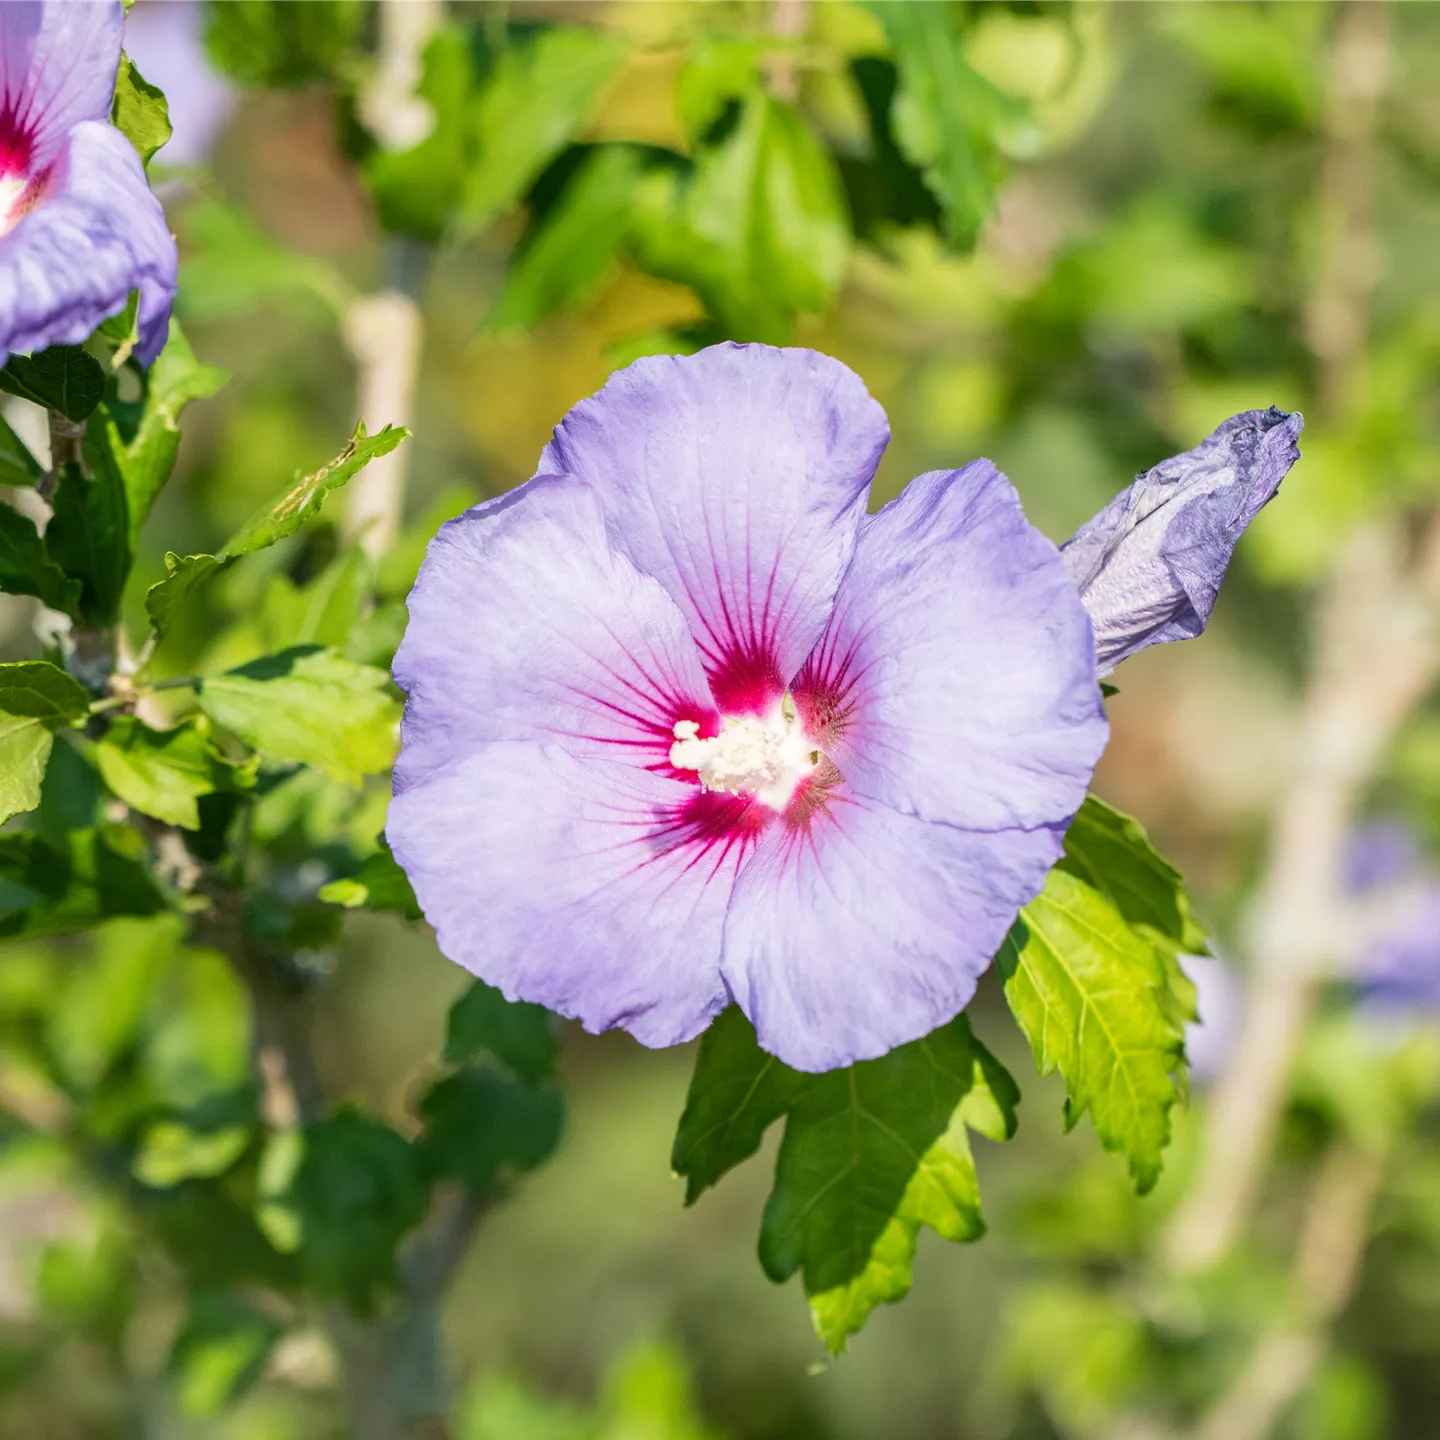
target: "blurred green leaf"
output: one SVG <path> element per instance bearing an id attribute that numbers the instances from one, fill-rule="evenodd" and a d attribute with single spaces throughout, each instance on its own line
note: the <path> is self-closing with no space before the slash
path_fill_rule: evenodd
<path id="1" fill-rule="evenodd" d="M 891 109 L 894 134 L 902 155 L 917 167 L 942 207 L 946 240 L 955 250 L 968 250 L 992 209 L 1005 169 L 997 141 L 1000 131 L 1021 121 L 1027 113 L 1024 104 L 1000 91 L 971 67 L 964 56 L 955 7 L 918 0 L 870 0 L 864 7 L 881 21 L 893 48 L 900 82 Z"/>
<path id="2" fill-rule="evenodd" d="M 146 165 L 156 152 L 167 143 L 173 133 L 168 114 L 168 107 L 163 91 L 143 79 L 132 59 L 122 52 L 111 114 L 112 121 L 133 145 Z"/>
<path id="3" fill-rule="evenodd" d="M 191 1295 L 189 1313 L 171 1348 L 167 1366 L 182 1414 L 192 1417 L 215 1416 L 235 1402 L 261 1374 L 264 1364 L 283 1330 L 274 1318 L 239 1296 L 225 1292 L 202 1292 Z"/>
<path id="4" fill-rule="evenodd" d="M 178 305 L 187 319 L 208 320 L 240 313 L 281 296 L 306 293 L 319 299 L 337 321 L 342 318 L 354 298 L 350 286 L 332 266 L 317 258 L 284 249 L 263 233 L 247 215 L 216 200 L 202 200 L 185 211 L 184 229 L 190 243 L 182 261 Z"/>
<path id="5" fill-rule="evenodd" d="M 568 184 L 559 200 L 545 215 L 537 231 L 515 255 L 503 289 L 485 324 L 490 331 L 532 327 L 557 309 L 588 297 L 616 258 L 629 230 L 634 207 L 633 188 L 641 169 L 637 156 L 628 147 L 608 146 L 595 150 Z"/>
<path id="6" fill-rule="evenodd" d="M 382 772 L 394 760 L 400 707 L 390 693 L 390 678 L 383 670 L 358 664 L 333 650 L 316 647 L 296 647 L 201 682 L 197 695 L 203 712 L 267 759 L 298 762 L 316 767 L 335 779 L 358 785 L 364 775 Z"/>
<path id="7" fill-rule="evenodd" d="M 113 348 L 111 371 L 118 371 L 130 354 L 139 338 L 139 289 L 131 289 L 124 309 L 102 321 L 96 333 Z"/>
<path id="8" fill-rule="evenodd" d="M 126 1050 L 136 1042 L 153 989 L 175 954 L 182 927 L 173 916 L 159 919 L 116 919 L 100 927 L 93 937 L 91 954 L 71 971 L 49 1019 L 49 1042 L 65 1076 L 75 1085 L 93 1088 Z"/>
<path id="9" fill-rule="evenodd" d="M 434 128 L 418 144 L 404 151 L 376 150 L 366 159 L 365 170 L 385 231 L 439 241 L 459 203 L 472 157 L 470 104 L 475 80 L 469 36 L 459 24 L 446 25 L 432 38 L 424 53 L 422 77 L 416 91 L 434 110 Z"/>
<path id="10" fill-rule="evenodd" d="M 610 1366 L 602 1384 L 601 1410 L 602 1420 L 596 1440 L 720 1440 L 717 1432 L 705 1425 L 699 1415 L 693 1380 L 685 1360 L 673 1345 L 660 1341 L 643 1341 L 626 1348 Z"/>
<path id="11" fill-rule="evenodd" d="M 445 522 L 458 516 L 475 504 L 477 498 L 472 488 L 464 485 L 453 485 L 446 488 L 434 502 L 403 531 L 398 541 L 380 560 L 377 568 L 376 587 L 378 593 L 385 596 L 404 598 L 412 588 L 430 542 Z"/>
<path id="12" fill-rule="evenodd" d="M 1148 1191 L 1160 1176 L 1162 1153 L 1170 1138 L 1169 1110 L 1179 1097 L 1175 1075 L 1184 1073 L 1183 1020 L 1178 1014 L 1162 949 L 1144 931 L 1133 926 L 1108 897 L 1063 867 L 1052 870 L 1041 895 L 1027 905 L 997 957 L 1011 1010 L 1030 1041 L 1041 1075 L 1058 1069 L 1066 1081 L 1065 1125 L 1072 1128 L 1088 1109 L 1105 1149 L 1125 1154 L 1138 1191 Z"/>
<path id="13" fill-rule="evenodd" d="M 730 102 L 745 99 L 759 82 L 761 61 L 773 45 L 769 40 L 737 39 L 701 35 L 692 42 L 685 62 L 677 76 L 675 98 L 678 115 L 689 134 L 698 142 L 721 117 Z"/>
<path id="14" fill-rule="evenodd" d="M 95 761 L 108 787 L 132 808 L 170 824 L 195 831 L 200 825 L 197 798 L 218 791 L 244 790 L 254 784 L 255 765 L 235 765 L 226 761 L 194 722 L 159 732 L 133 716 L 115 718 L 95 748 Z"/>
<path id="15" fill-rule="evenodd" d="M 0 389 L 59 413 L 75 423 L 85 420 L 104 397 L 105 373 L 99 362 L 79 346 L 57 345 L 30 356 L 13 354 L 0 372 Z"/>
<path id="16" fill-rule="evenodd" d="M 367 856 L 358 875 L 339 879 L 323 887 L 318 893 L 321 900 L 347 908 L 399 911 L 409 920 L 420 920 L 422 915 L 407 876 L 386 848 Z M 451 1060 L 468 1057 L 447 1055 Z M 452 1007 L 452 1028 L 454 1023 L 454 1012 Z"/>
<path id="17" fill-rule="evenodd" d="M 325 1120 L 304 1127 L 303 1152 L 284 1198 L 299 1216 L 302 1225 L 300 1259 L 307 1278 L 318 1293 L 342 1298 L 356 1312 L 369 1313 L 379 1289 L 395 1283 L 395 1249 L 402 1236 L 425 1215 L 428 1191 L 411 1145 L 392 1129 L 347 1107 Z"/>
<path id="18" fill-rule="evenodd" d="M 51 559 L 33 521 L 7 505 L 0 504 L 0 589 L 11 594 L 35 596 L 52 609 L 75 616 L 81 593 L 81 583 L 69 577 Z"/>
<path id="19" fill-rule="evenodd" d="M 168 1188 L 193 1178 L 217 1176 L 230 1169 L 249 1145 L 250 1131 L 242 1127 L 229 1127 L 211 1132 L 197 1132 L 178 1122 L 161 1121 L 147 1130 L 132 1166 L 132 1173 L 141 1184 L 153 1188 Z"/>
<path id="20" fill-rule="evenodd" d="M 419 1112 L 425 1127 L 416 1143 L 416 1154 L 425 1173 L 433 1178 L 460 1180 L 478 1195 L 490 1189 L 499 1174 L 511 1167 L 524 1172 L 543 1164 L 555 1150 L 562 1129 L 564 1109 L 561 1094 L 554 1086 L 533 1087 L 509 1078 L 488 1067 L 470 1065 L 436 1083 L 420 1101 Z"/>
<path id="21" fill-rule="evenodd" d="M 366 7 L 360 0 L 212 0 L 206 5 L 204 39 L 209 58 L 218 69 L 244 84 L 294 88 L 336 78 L 347 68 L 360 42 Z"/>
<path id="22" fill-rule="evenodd" d="M 28 489 L 41 474 L 41 468 L 28 448 L 18 437 L 7 421 L 0 417 L 0 483 Z"/>
<path id="23" fill-rule="evenodd" d="M 918 1232 L 924 1224 L 951 1241 L 974 1241 L 985 1230 L 967 1127 L 1000 1141 L 1013 1135 L 1018 1091 L 1005 1069 L 975 1040 L 965 1016 L 882 1058 L 819 1075 L 801 1075 L 760 1051 L 749 1023 L 736 1008 L 717 1019 L 704 1037 L 671 1162 L 687 1180 L 688 1201 L 757 1148 L 766 1126 L 783 1114 L 788 1118 L 760 1238 L 760 1261 L 771 1278 L 781 1282 L 801 1269 L 816 1330 L 832 1353 L 838 1353 L 878 1304 L 897 1301 L 908 1292 Z"/>
<path id="24" fill-rule="evenodd" d="M 478 979 L 449 1009 L 444 1059 L 459 1064 L 487 1052 L 529 1085 L 537 1085 L 554 1078 L 557 1056 L 553 1017 L 544 1007 L 528 1002 L 508 1002 L 499 990 Z"/>
<path id="25" fill-rule="evenodd" d="M 85 689 L 59 668 L 42 660 L 0 665 L 0 821 L 35 808 L 41 801 L 41 787 L 53 742 L 53 730 L 86 718 L 91 700 Z"/>
<path id="26" fill-rule="evenodd" d="M 594 1418 L 575 1406 L 560 1400 L 532 1395 L 516 1379 L 487 1370 L 481 1372 L 462 1400 L 455 1421 L 456 1440 L 597 1440 L 597 1426 Z"/>
<path id="27" fill-rule="evenodd" d="M 652 171 L 638 187 L 634 242 L 637 259 L 645 271 L 692 286 L 729 335 L 736 339 L 786 342 L 795 315 L 823 312 L 839 287 L 849 248 L 848 219 L 834 163 L 792 108 L 756 90 L 747 100 L 734 129 L 722 141 L 701 151 L 689 176 L 666 170 Z"/>
<path id="28" fill-rule="evenodd" d="M 231 963 L 216 950 L 187 945 L 164 973 L 151 998 L 141 1064 L 146 1084 L 155 1101 L 176 1112 L 203 1114 L 207 1130 L 218 1124 L 248 1124 L 252 1116 L 251 1092 L 252 1030 L 250 996 Z"/>
<path id="29" fill-rule="evenodd" d="M 477 100 L 474 124 L 479 154 L 465 185 L 459 218 L 462 228 L 473 234 L 521 198 L 541 172 L 587 122 L 600 88 L 615 74 L 626 57 L 626 43 L 614 34 L 581 28 L 558 28 L 544 31 L 503 51 Z"/>

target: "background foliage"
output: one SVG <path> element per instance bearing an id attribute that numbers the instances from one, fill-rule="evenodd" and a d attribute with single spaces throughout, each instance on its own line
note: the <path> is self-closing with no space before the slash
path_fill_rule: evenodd
<path id="1" fill-rule="evenodd" d="M 83 347 L 10 362 L 0 439 L 0 628 L 0 930 L 0 1433 L 17 1437 L 451 1435 L 456 1440 L 866 1440 L 870 1437 L 1415 1437 L 1434 1424 L 1440 1327 L 1439 1030 L 1424 1007 L 1381 1016 L 1350 985 L 1367 914 L 1344 896 L 1343 841 L 1366 816 L 1405 826 L 1423 855 L 1440 842 L 1433 546 L 1440 340 L 1440 11 L 1388 4 L 696 3 L 368 5 L 355 0 L 138 1 L 114 114 L 143 154 L 183 248 L 178 324 L 148 377 L 127 361 L 131 315 Z M 1273 402 L 1306 411 L 1305 461 L 1244 543 L 1208 637 L 1127 664 L 1096 790 L 1143 820 L 1192 893 L 1133 820 L 1094 798 L 967 1016 L 882 1060 L 816 1079 L 768 1061 L 736 1012 L 678 1053 L 584 1034 L 476 984 L 438 955 L 381 835 L 398 703 L 386 673 L 425 543 L 442 519 L 527 477 L 554 421 L 628 359 L 732 338 L 813 344 L 855 367 L 889 412 L 895 439 L 875 486 L 879 504 L 916 473 L 988 453 L 1015 480 L 1036 523 L 1059 540 L 1139 470 L 1191 444 L 1232 411 Z M 1189 1086 L 1178 1058 L 1195 997 L 1179 958 L 1201 949 L 1215 937 Z M 42 406 L 85 424 L 84 470 L 50 456 Z M 1341 764 L 1311 736 L 1348 735 Z M 1213 1137 L 1255 1132 L 1249 1157 Z"/>

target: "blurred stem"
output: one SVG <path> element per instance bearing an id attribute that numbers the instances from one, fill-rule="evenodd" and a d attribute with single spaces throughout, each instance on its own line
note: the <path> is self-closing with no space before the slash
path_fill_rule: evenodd
<path id="1" fill-rule="evenodd" d="M 1292 1287 L 1295 1310 L 1292 1320 L 1259 1339 L 1234 1384 L 1192 1432 L 1192 1440 L 1265 1440 L 1308 1384 L 1326 1351 L 1328 1328 L 1344 1307 L 1359 1276 L 1374 1205 L 1384 1173 L 1384 1151 L 1346 1141 L 1335 1145 L 1324 1160 L 1313 1191 L 1297 1253 Z"/>
<path id="2" fill-rule="evenodd" d="M 1438 672 L 1434 615 L 1437 530 L 1431 525 L 1415 567 L 1408 565 L 1406 536 L 1391 520 L 1357 532 L 1346 547 L 1322 597 L 1291 776 L 1280 800 L 1270 854 L 1246 927 L 1252 979 L 1243 1032 L 1209 1105 L 1200 1174 L 1165 1237 L 1166 1259 L 1180 1273 L 1209 1269 L 1233 1246 L 1252 1204 L 1287 1094 L 1290 1071 L 1322 976 L 1344 957 L 1336 953 L 1345 926 L 1333 923 L 1342 881 L 1343 848 L 1356 802 L 1373 765 Z M 1339 9 L 1330 54 L 1320 206 L 1323 251 L 1308 318 L 1322 422 L 1333 422 L 1349 400 L 1364 353 L 1371 298 L 1377 274 L 1371 207 L 1374 135 L 1385 80 L 1389 27 L 1389 0 L 1347 0 Z"/>
<path id="3" fill-rule="evenodd" d="M 374 434 L 383 424 L 406 425 L 411 419 L 422 340 L 422 320 L 416 300 L 425 269 L 426 250 L 413 240 L 393 236 L 387 243 L 387 277 L 384 289 L 353 301 L 343 318 L 342 333 L 357 368 L 357 412 Z M 374 79 L 359 100 L 361 116 L 383 148 L 407 149 L 423 138 L 434 119 L 428 103 L 415 95 L 426 46 L 445 18 L 441 0 L 386 0 L 379 6 L 380 36 Z M 374 563 L 392 547 L 399 533 L 411 447 L 402 446 L 372 462 L 348 487 L 343 529 Z"/>
<path id="4" fill-rule="evenodd" d="M 357 412 L 373 433 L 386 424 L 407 425 L 411 419 L 422 337 L 421 315 L 411 290 L 398 285 L 417 287 L 419 266 L 414 264 L 409 242 L 392 240 L 392 269 L 397 286 L 356 300 L 344 318 L 343 335 L 357 368 Z M 391 548 L 399 534 L 411 447 L 401 446 L 371 462 L 349 485 L 343 527 L 347 539 L 356 541 L 373 563 Z"/>
<path id="5" fill-rule="evenodd" d="M 1342 414 L 1352 396 L 1356 374 L 1363 357 L 1373 291 L 1381 269 L 1380 247 L 1371 222 L 1375 164 L 1374 139 L 1387 77 L 1391 14 L 1389 0 L 1348 0 L 1340 9 L 1331 62 L 1325 117 L 1326 146 L 1320 197 L 1320 270 L 1307 315 L 1309 342 L 1315 359 L 1317 396 L 1323 418 L 1332 420 Z"/>
<path id="6" fill-rule="evenodd" d="M 765 59 L 765 68 L 769 89 L 776 98 L 792 103 L 798 98 L 799 80 L 795 54 L 787 48 L 771 52 Z M 808 22 L 808 0 L 772 0 L 769 27 L 772 34 L 783 41 L 797 41 L 805 32 Z"/>
<path id="7" fill-rule="evenodd" d="M 1440 522 L 1432 522 L 1416 549 L 1395 523 L 1370 526 L 1348 544 L 1322 598 L 1317 620 L 1312 678 L 1297 729 L 1293 770 L 1280 802 L 1268 864 L 1247 920 L 1246 947 L 1253 959 L 1246 1017 L 1234 1054 L 1218 1082 L 1207 1110 L 1202 1170 L 1166 1236 L 1167 1260 L 1180 1273 L 1207 1270 L 1231 1249 L 1249 1213 L 1287 1094 L 1292 1063 L 1322 979 L 1352 958 L 1342 952 L 1357 929 L 1336 914 L 1343 888 L 1343 854 L 1354 808 L 1365 783 L 1404 719 L 1440 674 L 1440 635 L 1436 615 L 1440 584 Z"/>

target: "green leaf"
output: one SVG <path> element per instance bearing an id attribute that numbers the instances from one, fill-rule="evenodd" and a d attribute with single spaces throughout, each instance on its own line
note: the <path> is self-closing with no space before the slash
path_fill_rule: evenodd
<path id="1" fill-rule="evenodd" d="M 1184 952 L 1203 953 L 1208 937 L 1193 915 L 1193 906 L 1180 873 L 1155 850 L 1141 823 L 1091 795 L 1085 801 L 1065 836 L 1065 854 L 1059 865 L 1101 892 L 1129 922 Z"/>
<path id="2" fill-rule="evenodd" d="M 121 716 L 114 720 L 95 748 L 95 762 L 109 788 L 135 810 L 180 827 L 198 831 L 200 822 L 197 800 L 203 795 L 247 789 L 254 783 L 255 764 L 236 766 L 224 759 L 197 725 L 188 722 L 168 731 L 156 731 L 134 716 Z"/>
<path id="3" fill-rule="evenodd" d="M 1013 1135 L 1018 1091 L 1002 1065 L 975 1039 L 965 1016 L 882 1058 L 819 1075 L 800 1075 L 758 1049 L 749 1022 L 733 1009 L 719 1018 L 704 1038 L 676 1141 L 673 1166 L 688 1179 L 688 1201 L 756 1149 L 767 1125 L 784 1114 L 786 1127 L 761 1231 L 760 1260 L 770 1278 L 781 1281 L 801 1270 L 817 1333 L 836 1354 L 878 1304 L 897 1301 L 908 1292 L 919 1229 L 924 1224 L 951 1241 L 975 1240 L 984 1228 L 968 1128 L 1000 1141 Z"/>
<path id="4" fill-rule="evenodd" d="M 652 274 L 692 286 L 728 333 L 738 339 L 786 342 L 796 314 L 818 314 L 828 306 L 838 289 L 849 249 L 849 222 L 834 162 L 793 108 L 757 91 L 748 98 L 735 129 L 717 145 L 702 150 L 688 179 L 672 171 L 652 171 L 639 187 L 634 245 L 640 265 Z"/>
<path id="5" fill-rule="evenodd" d="M 450 1008 L 444 1057 L 450 1063 L 466 1062 L 485 1052 L 491 1055 L 523 1081 L 534 1086 L 554 1078 L 557 1054 L 552 1015 L 543 1007 L 530 1002 L 508 1002 L 499 990 L 478 979 Z"/>
<path id="6" fill-rule="evenodd" d="M 172 1345 L 167 1365 L 181 1412 L 190 1418 L 217 1415 L 234 1402 L 261 1374 L 269 1354 L 282 1333 L 282 1327 L 273 1317 L 237 1296 L 225 1293 L 192 1293 L 188 1318 Z"/>
<path id="7" fill-rule="evenodd" d="M 19 438 L 9 424 L 0 416 L 0 483 L 25 488 L 31 486 L 41 473 L 41 468 L 28 448 Z"/>
<path id="8" fill-rule="evenodd" d="M 358 875 L 337 880 L 321 888 L 318 895 L 321 900 L 348 908 L 400 911 L 409 920 L 420 920 L 422 915 L 407 876 L 386 848 L 367 856 Z"/>
<path id="9" fill-rule="evenodd" d="M 900 83 L 893 102 L 893 129 L 901 153 L 920 170 L 944 212 L 946 241 L 957 250 L 968 250 L 992 208 L 1004 168 L 997 141 L 999 134 L 1022 121 L 1028 113 L 1023 103 L 1001 92 L 966 62 L 953 8 L 923 0 L 869 0 L 864 6 L 882 22 L 894 52 Z"/>
<path id="10" fill-rule="evenodd" d="M 206 554 L 182 557 L 171 551 L 165 554 L 166 578 L 152 586 L 146 592 L 146 610 L 157 636 L 163 637 L 183 611 L 195 590 L 221 567 L 222 561 L 215 556 Z"/>
<path id="11" fill-rule="evenodd" d="M 71 969 L 50 1016 L 47 1041 L 69 1083 L 86 1089 L 96 1086 L 137 1042 L 154 988 L 173 959 L 182 927 L 174 916 L 158 920 L 116 919 L 97 930 L 86 963 Z"/>
<path id="12" fill-rule="evenodd" d="M 691 44 L 686 62 L 677 76 L 675 93 L 677 114 L 689 134 L 698 141 L 721 118 L 729 101 L 744 100 L 759 82 L 761 62 L 773 44 L 768 40 L 740 40 L 700 36 Z"/>
<path id="13" fill-rule="evenodd" d="M 424 1216 L 429 1191 L 410 1143 L 392 1129 L 347 1107 L 327 1119 L 305 1127 L 299 1164 L 282 1200 L 300 1217 L 300 1262 L 308 1280 L 317 1292 L 343 1298 L 356 1312 L 370 1312 L 378 1289 L 395 1283 L 395 1249 L 401 1237 Z"/>
<path id="14" fill-rule="evenodd" d="M 104 397 L 105 373 L 99 362 L 79 346 L 58 345 L 30 356 L 12 354 L 0 374 L 0 389 L 59 413 L 75 423 L 86 419 Z"/>
<path id="15" fill-rule="evenodd" d="M 0 713 L 0 822 L 36 808 L 40 804 L 42 782 L 53 744 L 53 732 L 39 720 Z"/>
<path id="16" fill-rule="evenodd" d="M 0 589 L 11 594 L 36 596 L 50 608 L 74 616 L 77 612 L 81 591 L 81 582 L 72 579 L 53 561 L 33 521 L 8 505 L 0 504 Z"/>
<path id="17" fill-rule="evenodd" d="M 145 1186 L 157 1189 L 169 1188 L 191 1178 L 219 1176 L 232 1167 L 248 1146 L 251 1133 L 246 1127 L 233 1126 L 210 1132 L 197 1132 L 176 1121 L 157 1122 L 148 1129 L 132 1165 L 132 1174 Z"/>
<path id="18" fill-rule="evenodd" d="M 270 760 L 299 762 L 319 769 L 333 778 L 358 786 L 363 776 L 386 770 L 394 758 L 400 706 L 390 693 L 390 676 L 377 668 L 359 664 L 332 650 L 300 645 L 202 682 L 198 695 L 200 707 L 210 718 Z"/>
<path id="19" fill-rule="evenodd" d="M 53 742 L 54 729 L 83 720 L 89 713 L 90 698 L 84 688 L 58 667 L 42 660 L 0 665 L 0 821 L 35 808 L 40 803 L 41 787 Z"/>
<path id="20" fill-rule="evenodd" d="M 560 28 L 543 31 L 527 43 L 514 45 L 502 54 L 477 102 L 474 126 L 480 152 L 466 183 L 459 220 L 473 234 L 518 200 L 589 119 L 598 92 L 624 62 L 627 46 L 617 37 L 598 30 Z"/>
<path id="21" fill-rule="evenodd" d="M 616 146 L 598 149 L 581 167 L 528 243 L 517 253 L 500 296 L 485 325 L 489 331 L 531 327 L 562 306 L 583 299 L 592 292 L 614 260 L 629 230 L 634 207 L 633 186 L 640 173 L 640 161 L 628 147 Z"/>
<path id="22" fill-rule="evenodd" d="M 190 402 L 211 397 L 229 380 L 225 371 L 198 362 L 179 323 L 172 318 L 165 347 L 149 371 L 143 411 L 132 439 L 124 444 L 112 418 L 104 416 L 105 438 L 123 478 L 127 495 L 130 541 L 133 546 L 155 500 L 173 470 L 179 442 L 179 416 Z"/>
<path id="23" fill-rule="evenodd" d="M 202 554 L 182 557 L 172 552 L 165 554 L 166 578 L 146 591 L 146 609 L 157 635 L 164 636 L 200 584 L 236 558 L 265 548 L 294 533 L 321 508 L 325 495 L 347 483 L 369 461 L 391 451 L 411 433 L 402 427 L 387 426 L 374 437 L 368 435 L 362 420 L 349 443 L 331 462 L 309 476 L 298 476 L 291 490 L 279 501 L 263 508 L 215 555 Z"/>
<path id="24" fill-rule="evenodd" d="M 220 559 L 228 560 L 263 549 L 295 533 L 305 522 L 319 511 L 327 493 L 342 486 L 373 459 L 388 454 L 410 435 L 408 429 L 388 425 L 374 436 L 369 436 L 362 420 L 357 425 L 351 440 L 334 459 L 310 475 L 299 477 L 291 490 L 277 502 L 261 509 L 233 536 L 221 552 Z"/>
<path id="25" fill-rule="evenodd" d="M 1109 898 L 1059 865 L 1049 874 L 1044 892 L 1025 908 L 997 957 L 1010 1007 L 1031 1045 L 1041 1075 L 1058 1069 L 1067 1082 L 1066 1125 L 1072 1127 L 1087 1110 L 1106 1149 L 1126 1154 L 1136 1188 L 1143 1193 L 1156 1183 L 1170 1132 L 1169 1111 L 1179 1095 L 1175 1076 L 1183 1069 L 1183 1020 L 1175 1011 L 1163 951 L 1148 934 L 1132 925 Z"/>
<path id="26" fill-rule="evenodd" d="M 50 558 L 82 586 L 78 612 L 83 624 L 106 628 L 116 623 L 133 556 L 127 488 L 116 451 L 111 448 L 108 422 L 88 425 L 83 450 L 91 472 L 89 478 L 73 463 L 63 467 L 53 499 L 53 513 L 44 537 Z"/>
<path id="27" fill-rule="evenodd" d="M 460 25 L 450 24 L 434 35 L 424 53 L 422 77 L 415 93 L 428 102 L 434 114 L 434 128 L 416 145 L 404 151 L 376 150 L 365 161 L 366 176 L 377 205 L 382 226 L 387 232 L 412 235 L 430 242 L 439 241 L 460 201 L 471 159 L 469 111 L 475 82 L 469 36 Z"/>
<path id="28" fill-rule="evenodd" d="M 88 716 L 90 699 L 84 688 L 64 671 L 47 661 L 25 661 L 0 665 L 0 709 L 11 714 L 36 718 L 53 728 L 78 722 Z"/>
<path id="29" fill-rule="evenodd" d="M 433 1178 L 459 1180 L 477 1194 L 487 1191 L 502 1172 L 510 1168 L 521 1171 L 534 1170 L 548 1159 L 558 1143 L 563 1123 L 563 1100 L 555 1086 L 532 1087 L 486 1067 L 467 1067 L 433 1085 L 418 1108 L 426 1127 L 416 1143 L 418 1158 L 426 1174 Z"/>
<path id="30" fill-rule="evenodd" d="M 205 7 L 204 43 L 210 59 L 218 69 L 247 86 L 299 87 L 341 77 L 361 41 L 366 9 L 361 0 L 230 0 Z"/>
<path id="31" fill-rule="evenodd" d="M 167 143 L 173 133 L 165 97 L 159 88 L 145 81 L 128 55 L 122 53 L 120 61 L 111 116 L 113 123 L 131 142 L 147 166 L 156 151 Z"/>
<path id="32" fill-rule="evenodd" d="M 180 271 L 179 305 L 187 319 L 208 320 L 242 313 L 275 298 L 304 292 L 318 298 L 336 320 L 342 318 L 354 297 L 350 286 L 336 270 L 321 259 L 285 250 L 262 232 L 247 215 L 217 201 L 204 200 L 187 209 L 183 225 L 190 243 Z"/>
<path id="33" fill-rule="evenodd" d="M 111 371 L 118 370 L 129 357 L 139 338 L 138 314 L 139 310 L 139 289 L 131 289 L 124 309 L 102 321 L 96 333 L 112 347 Z"/>

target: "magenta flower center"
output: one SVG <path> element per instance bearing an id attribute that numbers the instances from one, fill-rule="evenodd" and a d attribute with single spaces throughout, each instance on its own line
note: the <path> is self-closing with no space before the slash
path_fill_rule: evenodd
<path id="1" fill-rule="evenodd" d="M 683 720 L 674 725 L 675 742 L 669 750 L 670 764 L 677 770 L 695 772 L 702 789 L 752 797 L 777 812 L 785 812 L 802 783 L 815 771 L 823 756 L 797 717 L 794 704 L 787 694 L 765 715 L 723 716 L 719 734 L 701 738 L 699 721 Z"/>
<path id="2" fill-rule="evenodd" d="M 47 174 L 34 175 L 30 173 L 31 145 L 11 115 L 0 116 L 0 237 L 8 234 L 43 197 Z"/>

